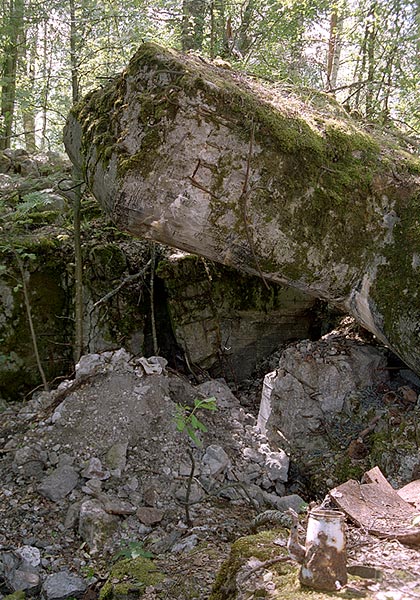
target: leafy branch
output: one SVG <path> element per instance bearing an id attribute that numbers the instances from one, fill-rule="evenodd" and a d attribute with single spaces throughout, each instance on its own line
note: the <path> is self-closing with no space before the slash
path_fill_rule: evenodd
<path id="1" fill-rule="evenodd" d="M 198 419 L 197 414 L 198 411 L 202 410 L 217 411 L 217 401 L 215 397 L 211 397 L 203 399 L 195 398 L 193 407 L 186 406 L 181 404 L 176 404 L 175 420 L 177 429 L 180 432 L 185 432 L 189 437 L 198 447 L 202 447 L 202 443 L 196 434 L 200 431 L 204 433 L 208 431 L 208 430 L 204 423 Z"/>
<path id="2" fill-rule="evenodd" d="M 208 430 L 204 424 L 197 416 L 197 412 L 201 410 L 208 410 L 213 412 L 217 410 L 217 401 L 215 397 L 211 397 L 203 399 L 194 398 L 194 406 L 191 407 L 177 403 L 176 406 L 175 419 L 176 427 L 179 432 L 184 432 L 198 447 L 202 447 L 202 443 L 198 436 L 198 432 L 207 432 Z M 186 522 L 188 526 L 192 525 L 189 511 L 191 491 L 191 487 L 194 476 L 195 468 L 195 463 L 192 450 L 188 447 L 187 452 L 190 459 L 191 467 L 187 483 L 185 499 L 185 508 Z"/>

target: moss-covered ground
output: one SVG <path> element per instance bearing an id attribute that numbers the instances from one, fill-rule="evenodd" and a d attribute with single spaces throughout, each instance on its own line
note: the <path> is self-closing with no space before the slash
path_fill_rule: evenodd
<path id="1" fill-rule="evenodd" d="M 129 558 L 119 561 L 112 567 L 107 581 L 100 592 L 99 600 L 126 600 L 140 598 L 147 587 L 157 584 L 165 579 L 165 575 L 159 571 L 153 561 L 147 558 L 140 557 L 136 558 Z"/>
<path id="2" fill-rule="evenodd" d="M 230 556 L 221 567 L 209 600 L 234 600 L 239 597 L 245 597 L 247 586 L 246 581 L 242 584 L 237 583 L 237 576 L 242 567 L 252 558 L 262 562 L 269 561 L 278 557 L 287 556 L 286 546 L 280 546 L 274 542 L 280 539 L 286 540 L 288 536 L 288 531 L 282 530 L 272 530 L 241 538 L 232 544 Z M 327 600 L 333 598 L 350 598 L 354 597 L 351 592 L 341 591 L 339 594 L 312 590 L 300 584 L 298 576 L 300 566 L 291 560 L 290 562 L 280 562 L 267 566 L 266 569 L 272 573 L 272 578 L 267 579 L 274 583 L 275 589 L 269 590 L 264 584 L 264 578 L 261 576 L 261 587 L 254 590 L 252 598 L 271 598 L 275 600 Z M 261 573 L 265 572 L 262 568 Z"/>

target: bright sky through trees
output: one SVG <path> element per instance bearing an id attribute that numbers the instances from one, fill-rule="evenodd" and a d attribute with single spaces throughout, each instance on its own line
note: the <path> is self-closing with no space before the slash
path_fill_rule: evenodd
<path id="1" fill-rule="evenodd" d="M 108 0 L 101 2 L 90 0 L 1 0 L 2 19 L 0 23 L 1 77 L 0 148 L 19 146 L 32 150 L 61 149 L 61 130 L 72 101 L 72 83 L 77 76 L 78 92 L 84 94 L 121 70 L 143 40 L 151 40 L 187 51 L 199 52 L 212 58 L 220 57 L 231 62 L 233 67 L 251 72 L 271 80 L 307 86 L 333 93 L 350 111 L 386 126 L 397 124 L 407 136 L 420 136 L 420 0 L 338 0 L 333 4 L 321 0 L 185 0 L 181 4 L 171 0 Z M 71 43 L 71 10 L 74 5 L 73 47 Z"/>

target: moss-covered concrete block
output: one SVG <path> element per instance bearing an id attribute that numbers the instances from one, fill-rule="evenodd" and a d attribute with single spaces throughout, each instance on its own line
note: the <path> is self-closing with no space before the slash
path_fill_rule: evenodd
<path id="1" fill-rule="evenodd" d="M 332 97 L 316 91 L 277 85 L 271 87 L 239 74 L 222 69 L 193 56 L 184 56 L 151 43 L 142 45 L 124 72 L 102 89 L 94 90 L 71 111 L 64 138 L 71 159 L 85 170 L 86 178 L 95 196 L 122 229 L 223 263 L 270 281 L 285 284 L 328 301 L 354 315 L 357 320 L 403 358 L 415 370 L 420 373 L 420 277 L 420 231 L 418 218 L 420 203 L 420 160 L 398 146 L 397 137 L 360 126 Z"/>

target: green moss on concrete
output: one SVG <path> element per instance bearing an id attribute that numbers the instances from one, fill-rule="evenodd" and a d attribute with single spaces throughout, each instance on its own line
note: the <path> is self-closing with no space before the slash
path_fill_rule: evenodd
<path id="1" fill-rule="evenodd" d="M 107 242 L 109 243 L 95 245 L 89 250 L 88 261 L 89 268 L 95 273 L 96 278 L 111 281 L 116 279 L 120 280 L 124 272 L 127 268 L 127 259 L 121 247 L 117 243 Z"/>
<path id="2" fill-rule="evenodd" d="M 92 91 L 80 102 L 72 108 L 72 113 L 79 121 L 83 130 L 82 151 L 87 152 L 91 146 L 95 146 L 98 159 L 102 159 L 107 164 L 117 142 L 119 133 L 116 116 L 122 105 L 125 91 L 125 80 L 124 73 L 107 84 L 105 88 Z"/>
<path id="3" fill-rule="evenodd" d="M 415 252 L 419 246 L 418 204 L 410 180 L 420 173 L 419 160 L 400 149 L 394 138 L 365 131 L 327 95 L 291 87 L 268 88 L 241 75 L 219 69 L 193 56 L 184 56 L 151 43 L 141 46 L 124 73 L 102 90 L 95 91 L 73 110 L 83 129 L 83 149 L 91 175 L 97 159 L 106 168 L 112 156 L 119 181 L 129 172 L 136 172 L 146 179 L 161 161 L 167 129 L 180 112 L 200 125 L 204 120 L 217 128 L 223 126 L 250 147 L 251 138 L 262 151 L 253 153 L 250 173 L 258 173 L 258 185 L 244 198 L 232 198 L 226 188 L 229 174 L 239 167 L 233 162 L 246 159 L 246 154 L 235 157 L 226 152 L 208 184 L 211 211 L 209 222 L 222 248 L 233 231 L 239 243 L 233 246 L 232 263 L 263 271 L 277 280 L 291 281 L 296 287 L 325 289 L 329 297 L 344 298 L 354 288 L 362 273 L 372 270 L 382 249 L 384 257 L 372 289 L 375 318 L 380 326 L 382 319 L 390 344 L 404 356 L 413 345 L 420 349 L 420 332 L 408 324 L 420 322 L 420 311 L 415 310 L 420 298 L 418 267 L 412 268 L 411 242 Z M 268 240 L 258 238 L 260 215 L 274 232 L 285 231 L 289 240 L 286 259 L 278 246 L 282 241 L 274 240 L 271 254 L 267 252 Z M 401 223 L 395 228 L 393 241 L 383 250 L 385 234 L 380 215 L 382 203 L 392 205 Z M 125 128 L 123 105 L 130 103 L 130 114 L 138 118 L 140 125 L 136 139 Z M 153 91 L 148 95 L 143 92 L 145 77 L 153 80 Z M 234 222 L 223 224 L 223 218 L 228 212 Z M 330 265 L 337 269 L 337 287 Z M 255 256 L 264 256 L 256 265 Z"/>
<path id="4" fill-rule="evenodd" d="M 382 264 L 378 266 L 377 273 L 371 289 L 372 305 L 380 325 L 386 332 L 387 338 L 394 351 L 402 356 L 410 365 L 410 353 L 413 357 L 412 367 L 420 362 L 420 193 L 410 195 L 409 179 L 405 185 L 401 184 L 401 197 L 396 199 L 397 204 L 395 212 L 396 222 L 393 232 L 392 242 L 383 251 L 384 259 Z"/>
<path id="5" fill-rule="evenodd" d="M 24 235 L 13 232 L 13 239 L 3 244 L 0 253 L 0 263 L 7 268 L 0 274 L 0 396 L 8 400 L 18 400 L 40 385 L 40 376 L 34 356 L 31 336 L 24 301 L 19 269 L 13 256 L 12 246 L 21 253 L 30 297 L 32 314 L 42 364 L 48 380 L 71 373 L 74 368 L 72 349 L 74 330 L 73 314 L 74 278 L 74 254 L 70 238 L 67 234 L 62 237 L 63 230 L 41 229 L 30 235 Z M 86 306 L 85 334 L 92 348 L 112 348 L 124 346 L 133 353 L 141 353 L 143 349 L 145 315 L 147 311 L 144 299 L 139 299 L 139 287 L 135 283 L 125 286 L 118 294 L 90 313 L 91 304 L 117 287 L 124 278 L 147 262 L 148 255 L 143 248 L 133 249 L 126 256 L 124 244 L 120 240 L 111 242 L 114 233 L 96 222 L 88 229 L 83 229 L 84 241 L 83 245 L 85 298 L 92 302 Z"/>
<path id="6" fill-rule="evenodd" d="M 157 584 L 165 579 L 165 575 L 159 571 L 153 561 L 144 557 L 140 557 L 133 559 L 126 559 L 118 562 L 112 567 L 107 581 L 100 592 L 99 600 L 126 600 L 135 599 L 141 597 L 146 587 Z"/>
<path id="7" fill-rule="evenodd" d="M 316 164 L 318 168 L 339 156 L 343 159 L 358 151 L 363 154 L 361 164 L 366 167 L 367 162 L 374 161 L 378 153 L 378 146 L 369 135 L 358 130 L 354 124 L 344 126 L 345 114 L 331 98 L 316 91 L 309 96 L 308 90 L 293 89 L 290 95 L 301 96 L 304 101 L 320 106 L 340 115 L 340 121 L 335 122 L 319 115 L 318 122 L 311 119 L 311 115 L 299 114 L 298 107 L 288 109 L 289 103 L 272 102 L 267 91 L 250 87 L 246 81 L 193 57 L 186 57 L 151 43 L 142 45 L 130 62 L 125 72 L 108 84 L 105 89 L 94 91 L 72 110 L 82 126 L 85 152 L 89 150 L 90 145 L 95 144 L 99 158 L 110 153 L 109 147 L 119 155 L 119 172 L 122 176 L 127 170 L 138 169 L 145 177 L 151 168 L 151 163 L 158 158 L 158 148 L 162 140 L 156 129 L 162 119 L 172 120 L 177 116 L 179 96 L 186 95 L 193 97 L 201 93 L 215 104 L 214 116 L 208 113 L 199 118 L 213 119 L 216 124 L 222 119 L 228 120 L 239 135 L 249 140 L 252 128 L 257 142 L 261 142 L 265 148 L 274 148 L 282 153 L 297 155 L 301 171 L 305 176 L 305 156 L 308 163 L 308 176 Z M 126 134 L 119 123 L 119 111 L 130 89 L 127 82 L 137 77 L 146 67 L 149 71 L 155 69 L 155 88 L 152 96 L 141 93 L 135 98 L 139 105 L 139 120 L 144 129 L 144 135 L 140 140 L 140 148 L 133 154 L 126 152 L 122 144 L 117 142 L 120 135 L 122 141 Z"/>

